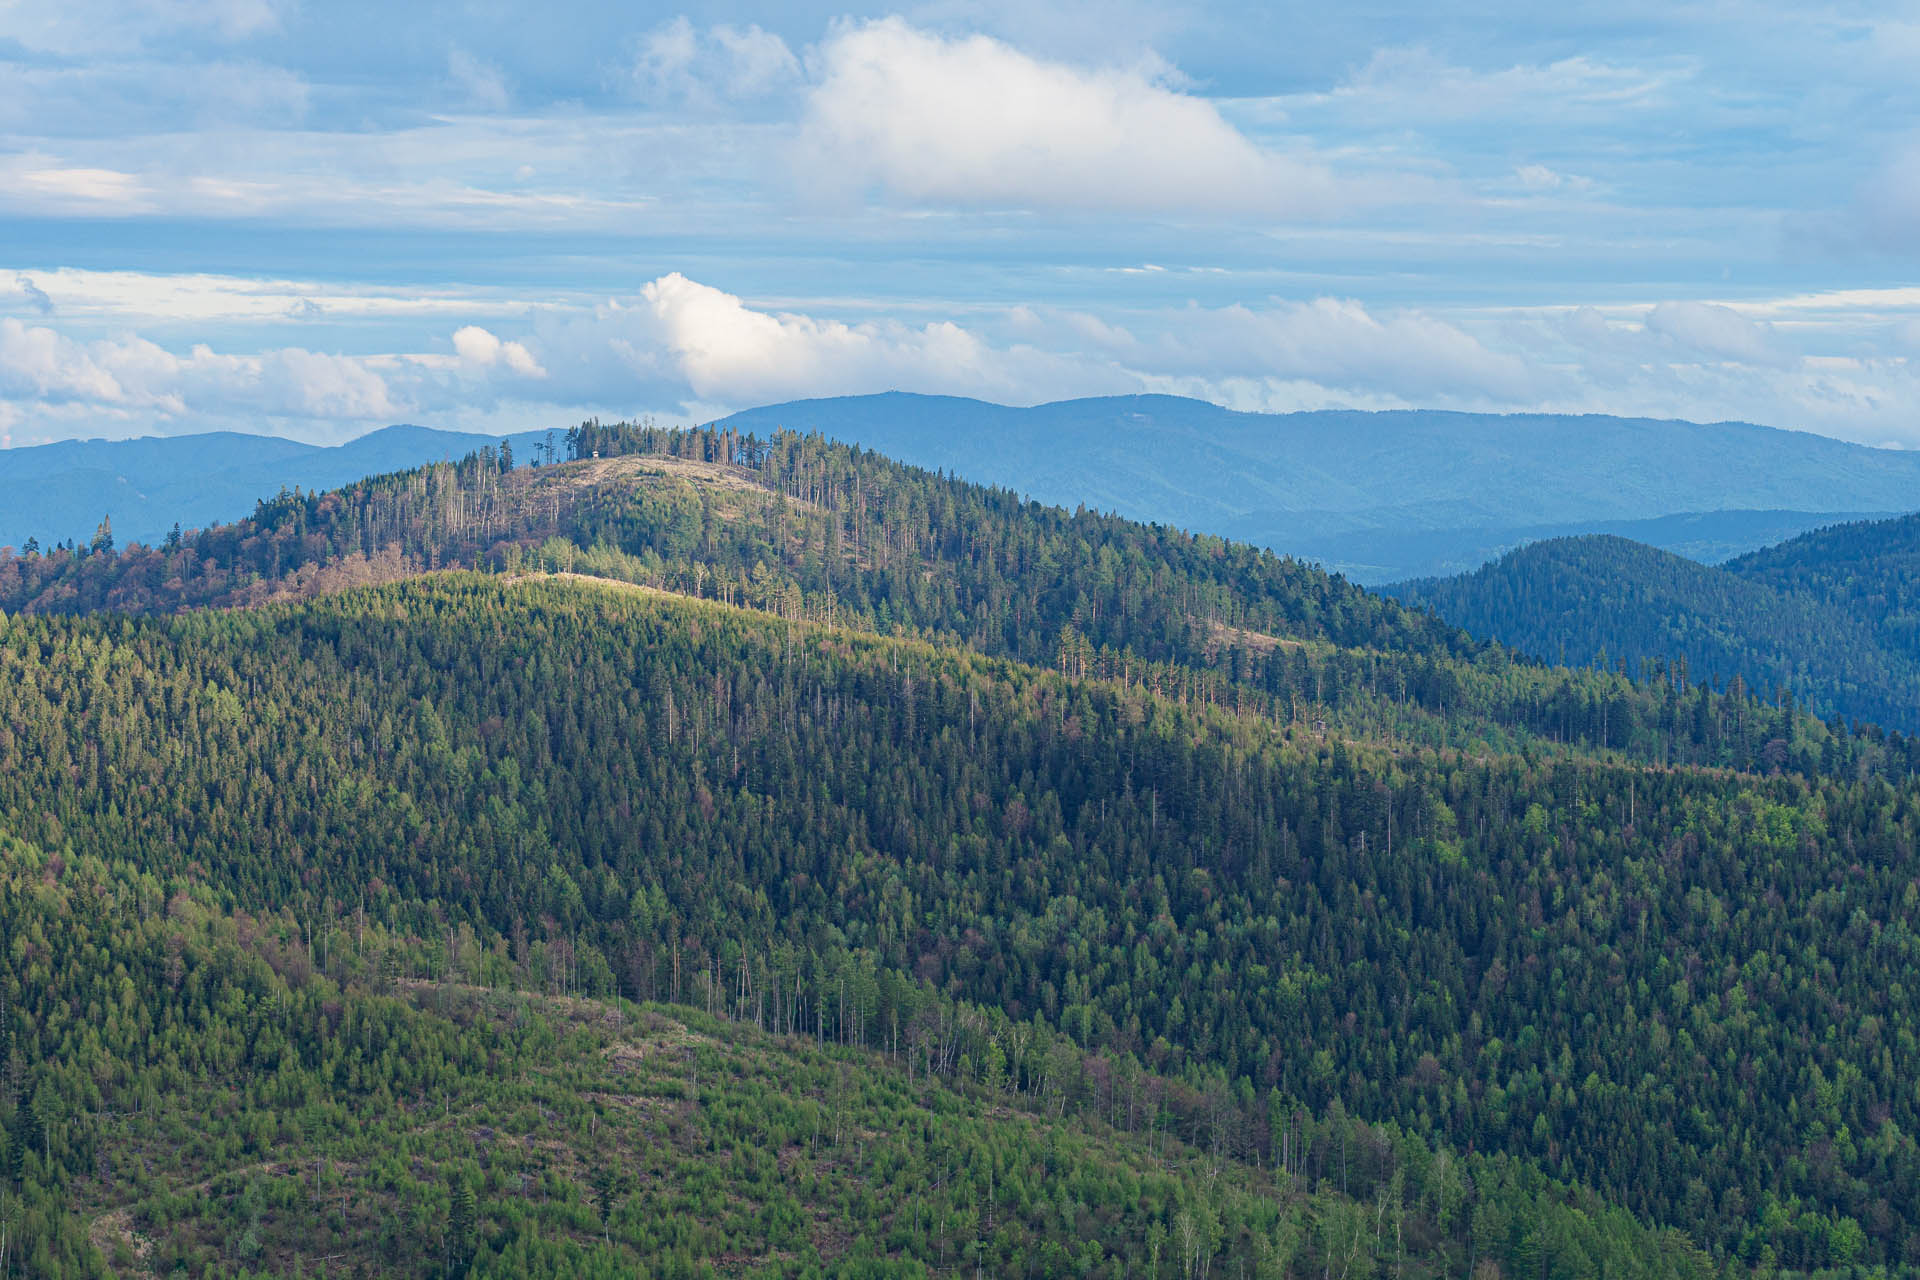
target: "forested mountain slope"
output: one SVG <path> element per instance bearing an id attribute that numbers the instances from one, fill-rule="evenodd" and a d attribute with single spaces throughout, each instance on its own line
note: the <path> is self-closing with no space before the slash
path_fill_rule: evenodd
<path id="1" fill-rule="evenodd" d="M 1737 577 L 1782 591 L 1803 592 L 1871 621 L 1889 647 L 1920 653 L 1920 514 L 1886 521 L 1848 523 L 1819 530 L 1729 561 L 1724 568 Z"/>
<path id="2" fill-rule="evenodd" d="M 1439 1277 L 1543 1253 L 1580 1272 L 1705 1278 L 1709 1261 L 1677 1232 L 1656 1230 L 1520 1161 L 1437 1150 L 1404 1130 L 1153 1075 L 1032 1026 L 990 1037 L 978 1012 L 942 1007 L 926 1015 L 934 1054 L 851 1042 L 847 1024 L 776 1033 L 759 1018 L 561 993 L 570 966 L 550 937 L 521 948 L 463 925 L 443 936 L 396 934 L 369 920 L 236 914 L 201 882 L 37 849 L 0 837 L 0 997 L 0 1044 L 10 1065 L 0 1110 L 0 1275 L 400 1275 L 485 1277 L 770 1276 L 1334 1274 Z M 711 1005 L 731 1004 L 705 971 L 686 985 Z M 980 1062 L 939 1058 L 986 1045 Z"/>
<path id="3" fill-rule="evenodd" d="M 1304 731 L 1485 751 L 1573 746 L 1640 759 L 1762 770 L 1913 772 L 1920 750 L 1912 739 L 1835 733 L 1778 705 L 1770 688 L 1724 698 L 1661 662 L 1614 674 L 1556 671 L 1490 649 L 1450 626 L 1287 557 L 1160 526 L 1053 508 L 815 438 L 783 435 L 764 441 L 717 431 L 677 432 L 591 424 L 567 434 L 572 464 L 507 471 L 492 454 L 261 504 L 253 519 L 154 548 L 0 558 L 0 609 L 40 613 L 104 608 L 140 612 L 260 603 L 447 566 L 578 570 L 801 617 L 960 642 L 984 653 L 1137 683 L 1187 699 L 1261 710 Z"/>
<path id="4" fill-rule="evenodd" d="M 1604 530 L 1675 549 L 1703 544 L 1743 551 L 1855 513 L 1892 513 L 1920 506 L 1920 455 L 1741 423 L 1702 424 L 1598 416 L 1473 414 L 1441 411 L 1237 413 L 1203 401 L 1156 395 L 1079 399 L 1019 409 L 960 398 L 891 393 L 773 405 L 737 414 L 720 425 L 765 437 L 780 429 L 813 432 L 1064 505 L 1082 504 L 1222 535 L 1330 564 L 1362 582 L 1376 583 L 1466 570 L 1526 540 Z"/>
<path id="5" fill-rule="evenodd" d="M 1270 1110 L 1397 1125 L 1427 1144 L 1521 1160 L 1694 1235 L 1729 1264 L 1920 1264 L 1914 973 L 1920 794 L 1912 783 L 1377 748 L 1295 735 L 1271 719 L 937 646 L 612 586 L 459 574 L 249 611 L 155 619 L 12 617 L 0 632 L 0 826 L 78 866 L 121 859 L 161 885 L 183 878 L 239 911 L 273 914 L 325 968 L 368 928 L 405 940 L 393 963 L 490 982 L 534 976 L 562 994 L 692 997 L 750 1022 L 883 1049 L 914 1076 L 932 1068 L 991 1089 L 1053 1080 L 1046 1042 L 1104 1054 L 1122 1078 L 1142 1067 L 1211 1099 L 1224 1159 L 1292 1164 L 1295 1138 Z M 80 1009 L 139 997 L 116 979 L 53 1022 L 19 1002 L 56 971 L 37 943 L 9 962 L 47 965 L 8 996 L 17 1071 L 9 1128 L 53 1156 L 48 1119 L 128 1109 L 115 1081 L 52 1034 L 105 1021 Z M 1474 1207 L 1466 1245 L 1512 1274 L 1596 1274 L 1592 1250 L 1548 1221 Z M 1408 1203 L 1413 1161 L 1362 1162 L 1344 1142 L 1338 1172 L 1323 1152 L 1306 1173 L 1375 1197 L 1377 1224 Z M 310 1122 L 264 1076 L 254 1150 Z M 331 1086 L 441 1100 L 363 1066 Z M 15 877 L 10 893 L 41 902 L 61 880 L 53 869 Z M 1657 1274 L 1672 1256 L 1647 1248 L 1608 1274 Z M 1251 1234 L 1206 1256 L 1257 1266 Z M 509 1060 L 452 1047 L 427 1060 L 472 1064 Z M 398 1063 L 422 1056 L 399 1045 L 348 1059 Z M 158 921 L 161 888 L 119 919 Z M 322 1131 L 345 1122 L 343 1103 L 309 1114 Z"/>
<path id="6" fill-rule="evenodd" d="M 1386 593 L 1431 610 L 1471 632 L 1553 660 L 1574 663 L 1656 657 L 1685 660 L 1694 679 L 1743 680 L 1749 687 L 1789 687 L 1805 706 L 1822 715 L 1846 715 L 1910 731 L 1920 727 L 1920 516 L 1822 529 L 1716 567 L 1702 566 L 1624 539 L 1594 537 L 1548 541 L 1521 549 L 1469 575 L 1389 586 Z"/>

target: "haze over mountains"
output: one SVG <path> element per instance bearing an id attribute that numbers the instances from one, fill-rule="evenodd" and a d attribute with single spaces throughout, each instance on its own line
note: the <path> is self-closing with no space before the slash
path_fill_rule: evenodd
<path id="1" fill-rule="evenodd" d="M 891 394 L 779 404 L 734 415 L 727 424 L 763 433 L 775 426 L 811 431 L 1069 506 L 1077 503 L 1220 534 L 1313 559 L 1364 584 L 1470 569 L 1524 542 L 1578 532 L 1609 532 L 1707 560 L 1720 560 L 1838 520 L 1906 511 L 1920 501 L 1920 453 L 1867 448 L 1811 434 L 1736 423 L 1706 424 L 1597 416 L 1468 414 L 1442 411 L 1239 413 L 1202 401 L 1163 396 L 1081 399 L 1020 409 L 955 398 Z"/>
<path id="2" fill-rule="evenodd" d="M 1231 537 L 1320 562 L 1362 583 L 1380 583 L 1468 570 L 1526 542 L 1578 533 L 1607 532 L 1712 563 L 1834 522 L 1909 511 L 1920 493 L 1920 453 L 1867 448 L 1809 434 L 1741 424 L 1700 424 L 1590 416 L 1331 411 L 1275 415 L 1238 413 L 1201 401 L 1162 396 L 1108 397 L 1015 408 L 970 399 L 893 393 L 777 404 L 732 415 L 724 424 L 765 436 L 778 427 L 812 431 L 1072 508 L 1079 505 Z M 88 535 L 108 511 L 122 540 L 159 538 L 176 520 L 186 527 L 241 516 L 281 487 L 329 487 L 370 473 L 466 453 L 486 437 L 391 427 L 334 450 L 234 435 L 55 445 L 0 454 L 0 544 Z"/>
<path id="3" fill-rule="evenodd" d="M 366 476 L 463 456 L 500 438 L 399 425 L 378 430 L 336 447 L 322 447 L 272 436 L 225 432 L 116 441 L 79 439 L 0 452 L 0 545 L 22 546 L 31 537 L 47 545 L 70 538 L 85 542 L 107 515 L 120 542 L 158 543 L 176 522 L 185 530 L 238 519 L 283 488 L 332 489 Z M 509 437 L 516 449 L 529 448 L 544 432 Z"/>

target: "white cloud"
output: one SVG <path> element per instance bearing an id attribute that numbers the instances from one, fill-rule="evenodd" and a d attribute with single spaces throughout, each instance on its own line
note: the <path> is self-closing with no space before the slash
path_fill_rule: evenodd
<path id="1" fill-rule="evenodd" d="M 500 122 L 490 119 L 438 121 L 400 132 L 377 135 L 239 129 L 211 137 L 194 134 L 107 138 L 70 145 L 78 159 L 33 152 L 0 156 L 0 210 L 32 216 L 134 217 L 158 214 L 219 220 L 293 218 L 301 224 L 505 228 L 630 229 L 634 217 L 654 206 L 648 195 L 608 196 L 608 150 L 634 140 L 630 122 L 594 135 L 578 121 Z M 535 157 L 555 178 L 536 189 L 509 175 Z"/>
<path id="2" fill-rule="evenodd" d="M 724 82 L 730 95 L 737 98 L 757 96 L 773 90 L 796 78 L 800 71 L 799 62 L 785 42 L 778 36 L 755 25 L 742 29 L 721 23 L 710 29 L 709 38 L 725 55 Z"/>
<path id="3" fill-rule="evenodd" d="M 171 274 L 67 268 L 30 272 L 0 266 L 0 279 L 12 273 L 18 288 L 29 279 L 40 291 L 57 299 L 62 317 L 120 328 L 185 327 L 201 333 L 210 327 L 327 318 L 359 325 L 410 320 L 435 327 L 446 320 L 525 313 L 529 305 L 516 293 L 470 287 L 371 285 L 324 281 L 242 277 L 197 273 Z M 555 301 L 580 301 L 565 294 L 554 294 Z"/>
<path id="4" fill-rule="evenodd" d="M 685 15 L 680 15 L 647 33 L 638 43 L 631 72 L 635 85 L 644 95 L 665 98 L 683 91 L 699 51 L 699 34 Z"/>
<path id="5" fill-rule="evenodd" d="M 29 154 L 0 162 L 0 179 L 12 186 L 11 203 L 26 212 L 95 214 L 100 213 L 127 214 L 148 211 L 152 207 L 144 181 L 134 174 L 113 169 L 65 165 Z"/>
<path id="6" fill-rule="evenodd" d="M 0 318 L 0 393 L 12 398 L 57 402 L 79 400 L 118 404 L 126 400 L 126 392 L 108 367 L 117 353 L 109 347 L 92 352 L 47 327 L 25 325 L 15 318 Z"/>
<path id="7" fill-rule="evenodd" d="M 203 409 L 216 414 L 257 413 L 273 418 L 377 420 L 392 415 L 396 406 L 383 379 L 362 360 L 293 348 L 246 356 L 224 355 L 198 344 L 184 357 L 137 336 L 82 343 L 46 326 L 28 326 L 13 318 L 0 318 L 0 397 L 29 404 L 78 405 L 116 416 L 143 415 L 174 416 Z"/>
<path id="8" fill-rule="evenodd" d="M 828 193 L 874 186 L 908 201 L 969 206 L 1322 214 L 1360 197 L 1360 188 L 1338 182 L 1322 163 L 1259 147 L 1225 120 L 1212 104 L 1135 69 L 1090 70 L 1042 60 L 984 35 L 947 39 L 890 18 L 838 27 L 811 56 L 816 82 L 809 91 L 797 169 L 803 183 Z"/>
<path id="9" fill-rule="evenodd" d="M 292 347 L 255 356 L 225 356 L 199 345 L 179 370 L 182 399 L 187 406 L 205 405 L 223 413 L 252 412 L 270 417 L 315 420 L 392 421 L 400 408 L 385 379 L 364 361 Z"/>
<path id="10" fill-rule="evenodd" d="M 1869 441 L 1920 444 L 1910 405 L 1920 401 L 1920 350 L 1920 320 L 1884 312 L 1866 345 L 1886 355 L 1858 355 L 1861 344 L 1823 345 L 1819 323 L 1777 327 L 1700 300 L 1548 312 L 1380 310 L 1334 296 L 1221 307 L 1168 306 L 1102 314 L 1032 305 L 974 309 L 961 320 L 841 319 L 805 304 L 769 308 L 672 272 L 625 298 L 493 311 L 493 319 L 446 328 L 436 350 L 352 356 L 289 346 L 245 355 L 196 342 L 182 351 L 125 329 L 89 341 L 57 326 L 0 317 L 0 406 L 16 437 L 43 438 L 61 421 L 85 432 L 269 427 L 319 439 L 387 420 L 509 429 L 591 412 L 663 411 L 708 418 L 733 408 L 797 398 L 903 389 L 1025 404 L 1080 395 L 1156 391 L 1197 396 L 1246 409 L 1446 407 L 1496 411 L 1611 412 L 1704 420 L 1740 418 Z M 62 291 L 62 326 L 100 323 L 68 307 Z M 303 338 L 336 323 L 328 303 Z M 151 288 L 140 294 L 164 314 L 169 294 Z M 285 308 L 291 294 L 274 288 L 258 301 Z"/>
<path id="11" fill-rule="evenodd" d="M 1671 87 L 1691 77 L 1697 69 L 1689 62 L 1668 62 L 1654 68 L 1618 65 L 1579 55 L 1545 64 L 1518 64 L 1485 72 L 1450 63 L 1423 46 L 1376 48 L 1369 61 L 1329 94 L 1314 96 L 1318 102 L 1337 107 L 1349 122 L 1423 128 L 1442 123 L 1489 117 L 1563 118 L 1571 114 L 1594 115 L 1653 108 L 1666 104 Z"/>
<path id="12" fill-rule="evenodd" d="M 673 273 L 647 284 L 635 300 L 604 304 L 590 317 L 547 326 L 539 333 L 551 367 L 564 351 L 599 386 L 739 407 L 788 398 L 908 389 L 1025 399 L 1037 389 L 1068 395 L 1112 387 L 1115 373 L 1020 345 L 1000 346 L 949 320 L 914 326 L 891 320 L 849 323 L 802 314 L 754 309 L 737 296 Z"/>
<path id="13" fill-rule="evenodd" d="M 790 88 L 800 80 L 802 69 L 799 61 L 782 37 L 751 24 L 744 28 L 722 23 L 699 30 L 683 14 L 651 30 L 639 40 L 628 75 L 639 97 L 658 104 L 677 103 L 710 108 L 723 101 L 747 102 Z"/>
<path id="14" fill-rule="evenodd" d="M 486 329 L 470 324 L 456 331 L 451 340 L 461 361 L 478 368 L 503 367 L 523 377 L 545 378 L 546 372 L 523 344 L 517 341 L 504 341 Z"/>
<path id="15" fill-rule="evenodd" d="M 1357 301 L 1324 297 L 1307 303 L 1285 303 L 1259 311 L 1232 306 L 1215 314 L 1208 328 L 1224 344 L 1241 334 L 1239 372 L 1309 379 L 1326 386 L 1388 392 L 1413 403 L 1436 398 L 1503 403 L 1522 401 L 1539 392 L 1541 380 L 1521 357 L 1494 350 L 1456 325 L 1413 309 L 1376 316 Z"/>
<path id="16" fill-rule="evenodd" d="M 1766 366 L 1780 366 L 1794 363 L 1796 359 L 1779 344 L 1771 324 L 1753 320 L 1726 306 L 1697 301 L 1671 301 L 1658 304 L 1646 316 L 1645 327 L 1690 351 L 1707 357 Z"/>

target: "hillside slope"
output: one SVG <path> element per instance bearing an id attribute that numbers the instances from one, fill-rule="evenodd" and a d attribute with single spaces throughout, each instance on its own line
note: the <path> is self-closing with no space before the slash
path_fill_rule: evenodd
<path id="1" fill-rule="evenodd" d="M 1779 591 L 1804 593 L 1870 621 L 1888 648 L 1920 655 L 1920 519 L 1920 515 L 1884 521 L 1851 523 L 1825 528 L 1729 561 L 1724 567 L 1732 575 Z"/>
<path id="2" fill-rule="evenodd" d="M 568 433 L 577 462 L 504 472 L 493 454 L 260 505 L 254 517 L 159 549 L 131 548 L 114 555 L 0 556 L 0 609 L 41 614 L 106 609 L 139 612 L 255 604 L 451 566 L 583 572 L 875 631 L 940 637 L 991 655 L 1113 677 L 1187 699 L 1260 711 L 1299 730 L 1483 752 L 1564 748 L 1650 760 L 1760 769 L 1871 771 L 1902 778 L 1920 766 L 1920 741 L 1876 735 L 1841 735 L 1757 698 L 1719 698 L 1665 666 L 1619 675 L 1558 671 L 1513 659 L 1444 624 L 1291 559 L 1166 527 L 1049 507 L 818 439 L 594 426 Z"/>
<path id="3" fill-rule="evenodd" d="M 701 996 L 741 1017 L 887 1051 L 989 1084 L 1033 1070 L 1028 1026 L 1210 1095 L 1258 1160 L 1293 1138 L 1257 1123 L 1270 1095 L 1317 1116 L 1344 1115 L 1548 1170 L 1708 1243 L 1729 1263 L 1773 1257 L 1791 1268 L 1920 1261 L 1914 1004 L 1905 986 L 1920 950 L 1904 919 L 1920 869 L 1917 785 L 1416 752 L 1294 738 L 1267 719 L 1177 702 L 1116 680 L 1066 677 L 971 653 L 650 592 L 584 583 L 445 575 L 291 606 L 163 619 L 13 617 L 0 632 L 0 824 L 67 859 L 123 859 L 160 883 L 179 877 L 340 950 L 370 925 L 420 942 L 388 968 L 504 965 L 564 993 Z M 48 1038 L 67 1015 L 14 1014 L 11 1033 L 60 1109 L 23 1123 L 30 1152 L 48 1116 L 97 1111 L 84 1063 Z M 1587 1274 L 1563 1235 L 1476 1209 L 1472 1239 L 1511 1265 Z M 1338 1178 L 1387 1188 L 1376 1223 L 1413 1181 L 1344 1147 Z M 38 898 L 45 875 L 22 875 L 13 892 Z M 417 1059 L 371 1047 L 350 1062 Z M 1093 1083 L 1109 1108 L 1126 1089 Z"/>
<path id="4" fill-rule="evenodd" d="M 1529 538 L 1606 530 L 1675 546 L 1706 543 L 1725 555 L 1841 518 L 1834 514 L 1910 510 L 1920 492 L 1920 454 L 1862 447 L 1815 435 L 1734 423 L 1705 424 L 1589 416 L 1467 414 L 1434 411 L 1241 414 L 1203 402 L 1164 396 L 1091 398 L 1017 409 L 965 399 L 894 394 L 773 405 L 737 414 L 719 425 L 766 436 L 776 429 L 812 431 L 1055 503 L 1086 506 L 1218 534 L 1326 563 L 1361 582 L 1384 582 L 1469 568 Z M 1668 529 L 1664 517 L 1691 514 L 1690 528 Z"/>
<path id="5" fill-rule="evenodd" d="M 1061 1041 L 1021 1040 L 1008 1070 L 932 1069 L 911 1054 L 770 1029 L 694 1009 L 552 993 L 544 974 L 460 930 L 450 947 L 366 925 L 309 936 L 297 921 L 223 912 L 203 888 L 85 859 L 55 858 L 0 835 L 0 925 L 38 955 L 0 954 L 0 1045 L 23 1044 L 11 1103 L 0 1099 L 0 1187 L 9 1192 L 0 1275 L 120 1274 L 717 1275 L 1127 1274 L 1208 1263 L 1260 1273 L 1395 1270 L 1415 1278 L 1455 1274 L 1480 1250 L 1501 1260 L 1548 1239 L 1568 1264 L 1704 1278 L 1708 1262 L 1676 1232 L 1652 1232 L 1623 1212 L 1514 1161 L 1460 1156 L 1347 1117 L 1218 1100 L 1179 1082 L 1136 1072 L 1114 1093 L 1111 1062 Z M 1246 1124 L 1286 1137 L 1286 1167 L 1267 1165 Z M 67 1002 L 113 1005 L 104 1030 L 64 1019 Z M 1470 1224 L 1492 1217 L 1521 1226 L 1475 1240 Z M 1350 1189 L 1335 1191 L 1322 1175 L 1337 1168 Z"/>
<path id="6" fill-rule="evenodd" d="M 1716 567 L 1703 566 L 1623 539 L 1595 537 L 1550 541 L 1523 548 L 1468 575 L 1393 585 L 1385 593 L 1431 610 L 1459 627 L 1556 661 L 1681 659 L 1695 680 L 1741 681 L 1757 690 L 1789 689 L 1805 706 L 1823 715 L 1844 715 L 1910 731 L 1920 728 L 1920 517 L 1823 529 Z"/>

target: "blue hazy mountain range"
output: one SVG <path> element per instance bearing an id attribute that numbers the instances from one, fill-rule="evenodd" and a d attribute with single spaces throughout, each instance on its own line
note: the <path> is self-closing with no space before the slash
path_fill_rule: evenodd
<path id="1" fill-rule="evenodd" d="M 1232 537 L 1314 559 L 1361 582 L 1378 583 L 1470 569 L 1529 541 L 1602 531 L 1715 562 L 1827 524 L 1920 508 L 1920 452 L 1874 449 L 1811 434 L 1736 423 L 1707 424 L 1598 416 L 1498 415 L 1434 411 L 1241 413 L 1200 401 L 1164 396 L 1107 397 L 1015 409 L 968 399 L 892 393 L 774 405 L 737 414 L 728 423 L 762 433 L 783 426 L 862 444 L 898 459 L 1011 488 L 1047 502 L 1088 506 Z"/>
<path id="2" fill-rule="evenodd" d="M 735 414 L 728 424 L 764 435 L 778 427 L 814 431 L 1069 507 L 1079 504 L 1245 540 L 1315 560 L 1369 584 L 1469 570 L 1529 542 L 1579 533 L 1609 533 L 1713 563 L 1835 522 L 1920 509 L 1920 453 L 1868 448 L 1810 434 L 1739 424 L 1701 424 L 1592 416 L 1490 415 L 1431 411 L 1250 414 L 1168 396 L 1108 397 L 1015 408 L 962 398 L 889 394 L 784 403 Z M 497 438 L 393 426 L 333 449 L 238 434 L 61 443 L 0 453 L 0 544 L 88 537 L 106 514 L 121 541 L 157 539 L 177 521 L 185 528 L 239 517 L 283 487 L 326 488 L 371 474 L 462 454 Z M 511 437 L 523 460 L 543 431 Z"/>
<path id="3" fill-rule="evenodd" d="M 175 523 L 190 529 L 249 515 L 258 500 L 292 488 L 310 490 L 336 488 L 366 476 L 463 456 L 480 447 L 499 444 L 501 438 L 393 425 L 331 448 L 269 436 L 226 432 L 117 441 L 73 440 L 0 452 L 0 545 L 22 546 L 30 536 L 47 545 L 70 538 L 85 543 L 107 516 L 118 541 L 157 543 Z M 524 460 L 541 432 L 506 437 Z"/>

